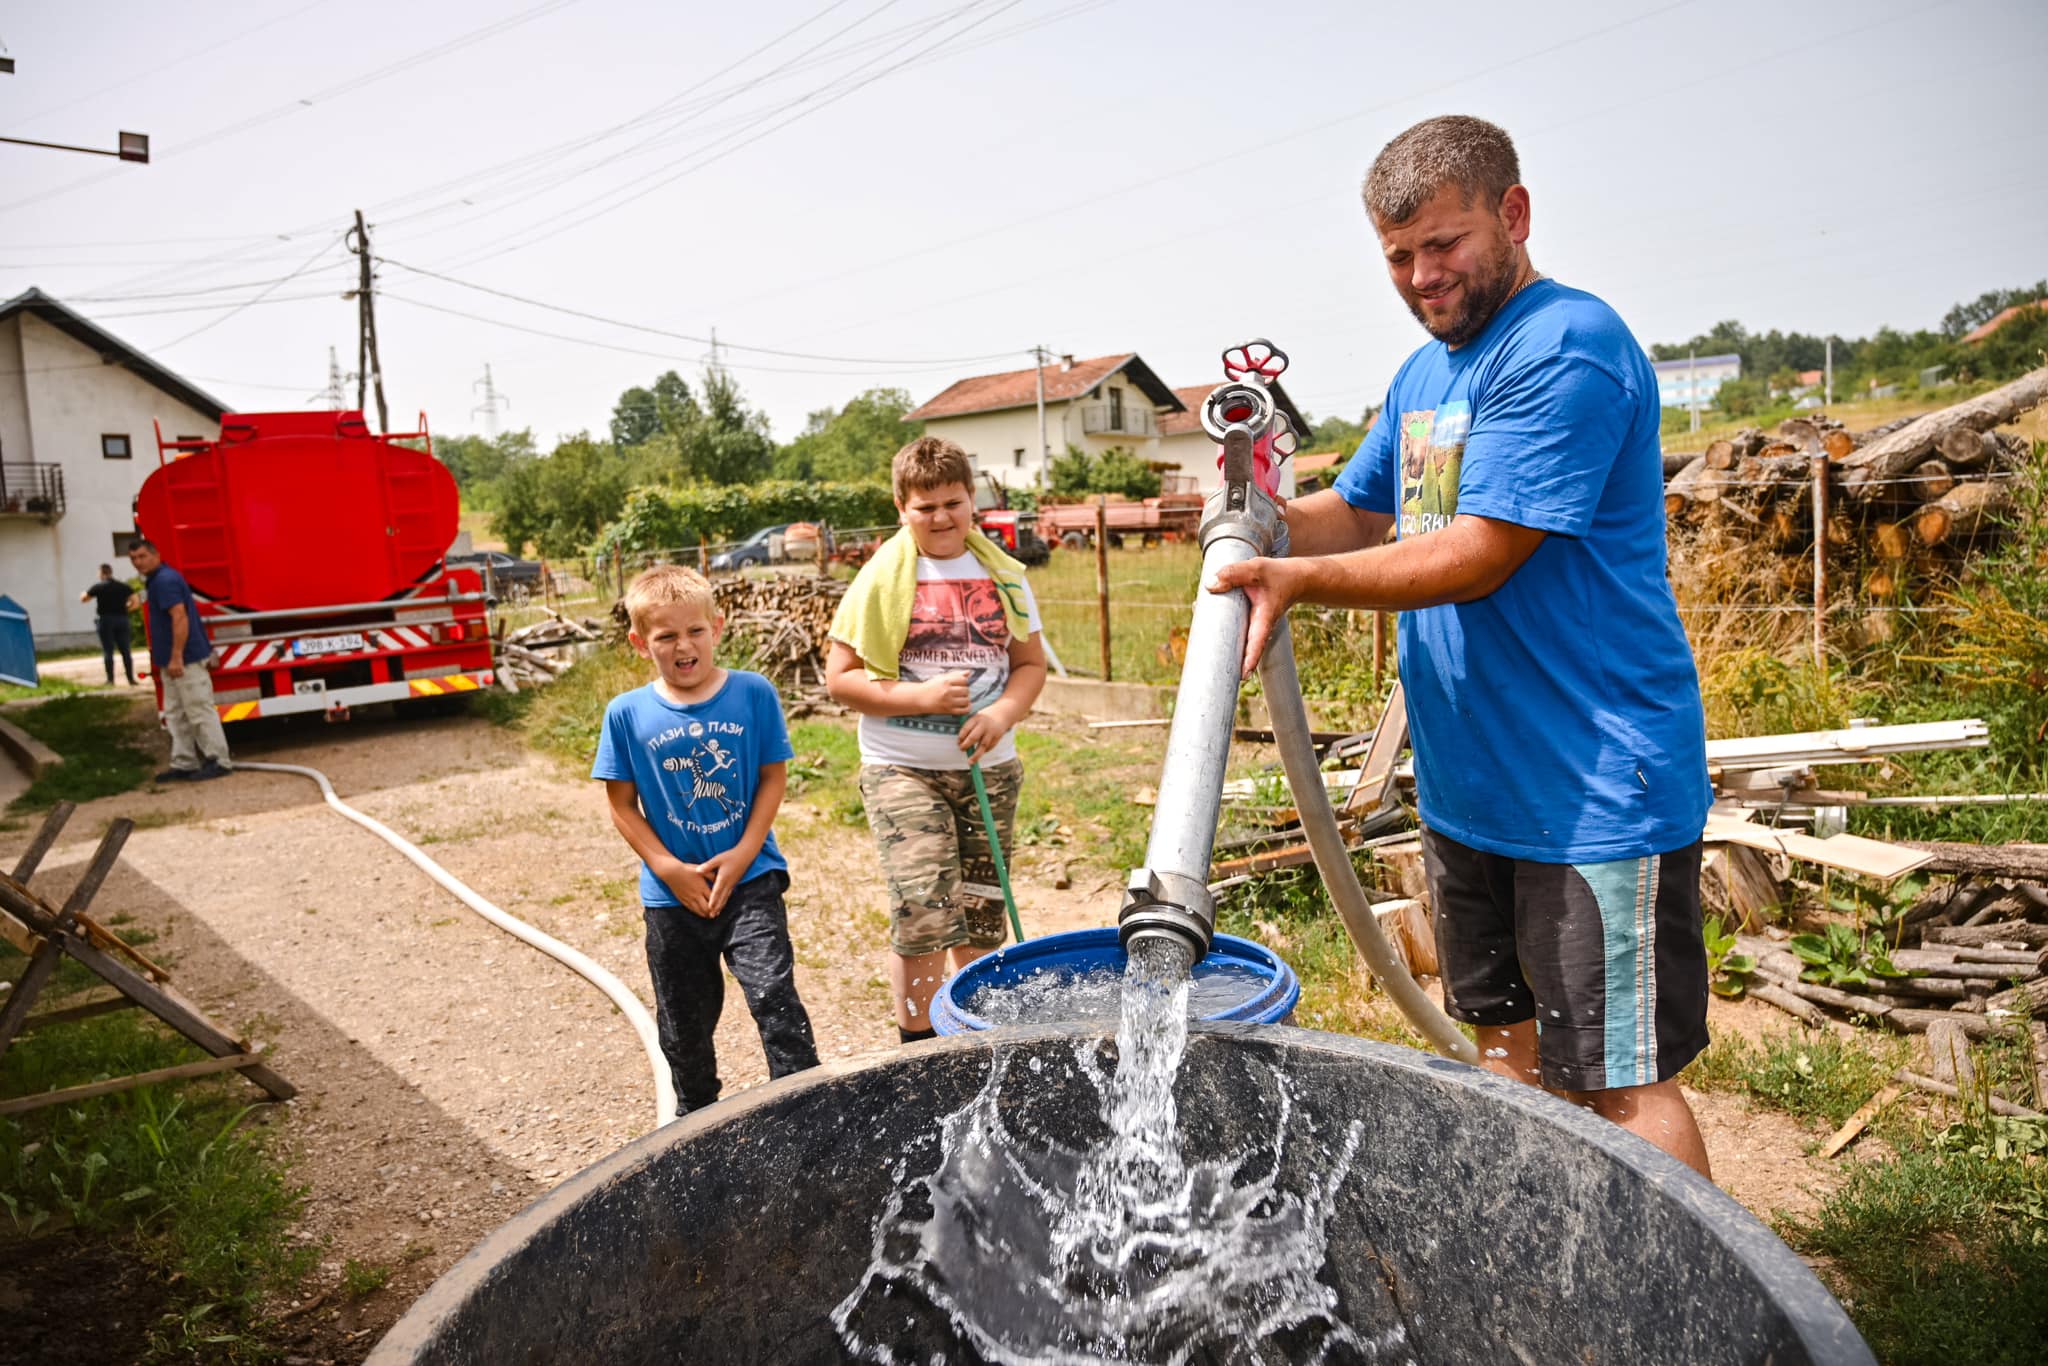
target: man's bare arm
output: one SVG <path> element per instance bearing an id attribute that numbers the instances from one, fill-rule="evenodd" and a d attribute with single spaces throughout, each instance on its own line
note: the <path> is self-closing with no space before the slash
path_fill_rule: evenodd
<path id="1" fill-rule="evenodd" d="M 1287 501 L 1285 509 L 1290 555 L 1297 558 L 1330 555 L 1381 545 L 1394 522 L 1390 514 L 1361 510 L 1348 503 L 1332 488 Z"/>
<path id="2" fill-rule="evenodd" d="M 1381 546 L 1332 555 L 1278 559 L 1258 558 L 1222 567 L 1207 587 L 1214 593 L 1243 587 L 1253 605 L 1243 673 L 1249 677 L 1277 622 L 1297 601 L 1350 609 L 1407 610 L 1479 599 L 1499 589 L 1540 545 L 1546 533 L 1509 522 L 1460 514 L 1444 529 Z"/>

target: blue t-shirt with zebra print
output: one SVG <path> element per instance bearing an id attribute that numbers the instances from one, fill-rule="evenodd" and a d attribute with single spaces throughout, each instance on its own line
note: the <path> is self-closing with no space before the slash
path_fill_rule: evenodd
<path id="1" fill-rule="evenodd" d="M 698 864 L 740 843 L 759 783 L 760 768 L 793 758 L 779 696 L 771 682 L 757 673 L 729 669 L 724 683 L 707 701 L 683 706 L 665 699 L 653 683 L 615 697 L 607 708 L 591 775 L 595 779 L 633 782 L 642 811 L 669 851 L 683 862 Z M 643 862 L 641 900 L 649 907 L 679 907 L 675 894 Z M 771 832 L 742 882 L 788 867 Z"/>

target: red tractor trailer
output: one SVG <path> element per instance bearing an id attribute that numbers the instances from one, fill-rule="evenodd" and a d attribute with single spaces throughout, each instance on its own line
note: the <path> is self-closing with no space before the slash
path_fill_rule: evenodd
<path id="1" fill-rule="evenodd" d="M 374 434 L 359 411 L 227 414 L 217 441 L 158 441 L 160 467 L 147 478 L 136 500 L 136 526 L 189 581 L 215 652 L 214 697 L 224 723 L 315 710 L 342 719 L 352 706 L 472 692 L 495 681 L 486 604 L 476 572 L 444 562 L 459 525 L 458 493 L 452 475 L 432 454 L 423 414 L 416 434 Z"/>

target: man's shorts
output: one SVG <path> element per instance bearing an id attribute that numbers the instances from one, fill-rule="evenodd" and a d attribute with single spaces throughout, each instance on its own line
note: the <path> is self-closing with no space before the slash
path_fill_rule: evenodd
<path id="1" fill-rule="evenodd" d="M 1423 848 L 1448 1014 L 1478 1026 L 1504 1026 L 1536 1020 L 1542 1082 L 1552 1090 L 1593 1091 L 1657 1083 L 1672 1078 L 1707 1046 L 1708 971 L 1699 898 L 1700 844 L 1653 856 L 1590 864 L 1546 864 L 1481 852 L 1425 830 Z"/>
<path id="2" fill-rule="evenodd" d="M 858 782 L 890 893 L 892 908 L 891 949 L 901 956 L 918 956 L 965 944 L 988 950 L 1005 942 L 1006 928 L 1002 894 L 969 770 L 931 770 L 885 765 L 863 765 Z M 1022 781 L 1022 761 L 1014 760 L 981 768 L 1005 855 L 1011 851 L 1014 817 Z"/>

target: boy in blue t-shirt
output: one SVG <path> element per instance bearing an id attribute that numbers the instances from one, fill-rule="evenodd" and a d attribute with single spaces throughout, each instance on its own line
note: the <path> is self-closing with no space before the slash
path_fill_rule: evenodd
<path id="1" fill-rule="evenodd" d="M 713 657 L 724 623 L 706 578 L 687 567 L 657 566 L 639 575 L 625 593 L 632 645 L 656 667 L 652 683 L 614 698 L 606 712 L 591 777 L 605 781 L 613 824 L 642 860 L 641 889 L 660 1043 L 672 1069 L 680 1116 L 717 1101 L 720 1089 L 713 1038 L 725 999 L 721 957 L 739 983 L 762 1038 L 771 1077 L 784 1076 L 818 1064 L 811 1026 L 797 992 L 783 894 L 790 880 L 771 828 L 786 788 L 786 762 L 793 756 L 777 691 L 761 674 L 723 669 Z"/>

